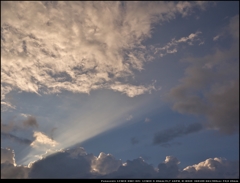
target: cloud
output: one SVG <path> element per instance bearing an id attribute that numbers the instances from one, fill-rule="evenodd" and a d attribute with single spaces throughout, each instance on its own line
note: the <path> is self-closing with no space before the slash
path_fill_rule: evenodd
<path id="1" fill-rule="evenodd" d="M 36 118 L 33 116 L 27 116 L 27 119 L 23 121 L 24 128 L 25 127 L 38 127 L 38 124 Z"/>
<path id="2" fill-rule="evenodd" d="M 82 2 L 57 2 L 53 3 L 39 2 L 1 2 L 1 91 L 2 99 L 1 104 L 7 107 L 13 106 L 5 98 L 6 94 L 13 90 L 19 91 L 32 92 L 39 95 L 43 94 L 60 93 L 65 90 L 75 93 L 88 93 L 92 90 L 103 88 L 109 89 L 121 92 L 131 97 L 148 92 L 155 88 L 151 85 L 133 85 L 125 80 L 129 77 L 133 77 L 135 71 L 142 70 L 145 62 L 150 61 L 152 57 L 146 46 L 142 44 L 144 40 L 151 37 L 153 24 L 158 23 L 174 19 L 177 14 L 184 16 L 190 15 L 193 8 L 197 7 L 201 8 L 206 5 L 194 2 Z M 174 49 L 169 52 L 176 52 Z"/>
<path id="3" fill-rule="evenodd" d="M 96 178 L 100 179 L 107 178 L 150 178 L 154 179 L 159 178 L 238 178 L 239 174 L 239 161 L 229 161 L 223 158 L 210 158 L 197 164 L 188 166 L 183 169 L 179 168 L 180 161 L 175 157 L 171 156 L 167 156 L 166 159 L 155 168 L 144 161 L 142 157 L 132 160 L 128 160 L 124 163 L 120 160 L 118 160 L 111 155 L 110 154 L 100 153 L 98 157 L 88 153 L 81 147 L 75 147 L 70 149 L 57 151 L 54 153 L 49 155 L 48 153 L 42 155 L 40 159 L 34 162 L 30 163 L 28 167 L 15 164 L 14 152 L 9 149 L 1 149 L 1 178 Z"/>
<path id="4" fill-rule="evenodd" d="M 98 157 L 95 157 L 92 162 L 91 167 L 92 171 L 96 172 L 102 175 L 105 175 L 113 172 L 118 170 L 118 168 L 122 165 L 122 161 L 120 160 L 115 159 L 111 154 L 106 154 L 102 152 L 101 152 Z"/>
<path id="5" fill-rule="evenodd" d="M 19 137 L 12 134 L 8 133 L 1 132 L 1 138 L 3 139 L 7 138 L 5 139 L 9 139 L 13 141 L 21 144 L 30 145 L 33 141 L 28 139 Z"/>
<path id="6" fill-rule="evenodd" d="M 158 167 L 158 173 L 157 177 L 160 178 L 177 178 L 177 177 L 180 172 L 178 165 L 180 163 L 177 158 L 171 156 L 167 156 L 164 162 L 159 164 Z"/>
<path id="7" fill-rule="evenodd" d="M 28 168 L 23 166 L 17 166 L 15 162 L 15 155 L 13 151 L 9 149 L 5 149 L 1 148 L 1 179 L 6 179 L 11 178 L 9 179 L 27 178 L 28 176 Z"/>
<path id="8" fill-rule="evenodd" d="M 220 35 L 218 35 L 214 37 L 213 40 L 213 41 L 217 41 L 219 39 Z"/>
<path id="9" fill-rule="evenodd" d="M 12 149 L 6 148 L 1 148 L 1 164 L 4 163 L 9 163 L 14 165 L 15 163 L 15 162 L 14 155 L 15 157 L 14 151 L 10 150 Z"/>
<path id="10" fill-rule="evenodd" d="M 1 135 L 2 139 L 8 139 L 15 142 L 26 145 L 30 145 L 35 139 L 35 137 L 31 138 L 33 139 L 23 138 L 26 135 L 24 134 L 30 134 L 25 130 L 29 130 L 26 128 L 31 127 L 38 127 L 38 124 L 35 117 L 30 115 L 21 114 L 21 116 L 25 116 L 23 117 L 28 119 L 23 120 L 22 123 L 16 122 L 12 120 L 6 124 L 1 123 Z M 21 133 L 17 135 L 13 135 L 14 132 Z M 19 137 L 19 135 L 22 136 L 24 136 L 23 137 Z M 16 118 L 17 116 L 13 117 Z M 23 135 L 20 135 L 21 134 Z"/>
<path id="11" fill-rule="evenodd" d="M 1 122 L 1 132 L 8 133 L 14 131 L 24 130 L 25 129 L 29 127 L 37 127 L 39 126 L 35 116 L 28 115 L 21 113 L 20 115 L 28 119 L 21 120 L 23 119 L 17 119 L 23 122 L 21 123 L 17 122 L 13 120 L 9 121 L 5 124 Z M 16 119 L 17 115 L 16 116 L 15 114 L 14 119 Z"/>
<path id="12" fill-rule="evenodd" d="M 179 178 L 222 178 L 222 179 L 231 177 L 232 178 L 239 178 L 239 162 L 229 161 L 223 158 L 210 158 L 206 160 L 197 164 L 184 168 L 180 175 L 179 174 Z"/>
<path id="13" fill-rule="evenodd" d="M 33 163 L 30 168 L 31 168 L 29 175 L 30 178 L 47 178 L 45 177 L 52 178 L 84 178 L 91 177 L 91 160 L 93 159 L 93 155 L 86 154 L 83 150 L 83 149 L 76 148 L 75 150 L 63 151 L 61 151 L 46 157 Z"/>
<path id="14" fill-rule="evenodd" d="M 132 160 L 127 160 L 127 162 L 120 166 L 117 172 L 113 172 L 113 173 L 105 177 L 107 178 L 147 178 L 154 177 L 154 176 L 156 173 L 153 167 L 145 162 L 142 158 L 138 158 L 131 161 Z"/>
<path id="15" fill-rule="evenodd" d="M 16 129 L 18 129 L 18 127 L 12 122 L 8 123 L 10 124 L 5 124 L 1 123 L 1 133 L 4 132 L 2 133 L 7 133 L 12 131 Z"/>
<path id="16" fill-rule="evenodd" d="M 47 146 L 53 147 L 57 145 L 58 143 L 52 139 L 50 138 L 46 135 L 41 132 L 37 131 L 35 131 L 33 135 L 35 138 L 35 140 L 30 144 L 32 147 Z"/>
<path id="17" fill-rule="evenodd" d="M 185 69 L 185 77 L 180 80 L 180 84 L 170 90 L 168 98 L 173 104 L 173 109 L 181 113 L 185 113 L 197 115 L 204 115 L 207 119 L 207 125 L 209 128 L 216 129 L 225 134 L 229 134 L 238 133 L 239 123 L 239 39 L 233 39 L 231 48 L 227 50 L 223 50 L 219 48 L 215 48 L 215 53 L 198 58 L 189 57 L 181 61 L 187 62 L 191 65 Z M 236 16 L 230 19 L 230 22 L 226 29 L 228 30 L 232 38 L 236 38 L 236 30 L 239 29 L 239 20 L 238 22 L 239 16 Z"/>
<path id="18" fill-rule="evenodd" d="M 55 130 L 56 132 L 57 128 L 52 128 L 50 134 L 51 139 L 53 140 L 53 135 Z"/>
<path id="19" fill-rule="evenodd" d="M 189 45 L 193 45 L 195 42 L 199 42 L 199 45 L 203 44 L 203 43 L 199 37 L 199 34 L 203 33 L 199 31 L 198 31 L 195 33 L 188 34 L 190 35 L 186 37 L 183 37 L 177 40 L 174 38 L 164 46 L 162 47 L 156 47 L 151 46 L 151 50 L 155 53 L 153 54 L 159 54 L 161 58 L 162 57 L 168 54 L 172 54 L 177 52 L 177 48 L 179 47 L 179 44 L 186 43 Z"/>
<path id="20" fill-rule="evenodd" d="M 14 110 L 15 106 L 10 103 L 11 102 L 6 101 L 6 94 L 10 92 L 12 89 L 10 86 L 6 86 L 2 85 L 2 81 L 1 84 L 1 111 L 3 111 L 3 112 L 7 110 L 9 108 L 13 108 Z"/>
<path id="21" fill-rule="evenodd" d="M 153 140 L 153 144 L 158 144 L 163 145 L 168 142 L 178 137 L 180 137 L 193 133 L 197 132 L 203 129 L 203 126 L 199 123 L 194 123 L 187 126 L 183 125 L 179 125 L 175 127 L 160 131 L 155 134 Z"/>
<path id="22" fill-rule="evenodd" d="M 118 82 L 110 86 L 110 87 L 112 90 L 121 92 L 126 94 L 127 96 L 132 97 L 143 94 L 146 92 L 151 92 L 151 90 L 156 90 L 154 86 L 152 85 L 151 85 L 147 87 L 140 85 L 141 86 L 136 86 L 128 84 L 122 84 Z"/>

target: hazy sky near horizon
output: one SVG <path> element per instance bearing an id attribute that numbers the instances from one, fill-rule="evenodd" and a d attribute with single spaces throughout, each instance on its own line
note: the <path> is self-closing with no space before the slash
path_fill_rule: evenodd
<path id="1" fill-rule="evenodd" d="M 154 2 L 97 2 L 38 1 L 40 2 L 1 2 L 1 178 L 239 178 L 239 24 L 239 2 Z"/>

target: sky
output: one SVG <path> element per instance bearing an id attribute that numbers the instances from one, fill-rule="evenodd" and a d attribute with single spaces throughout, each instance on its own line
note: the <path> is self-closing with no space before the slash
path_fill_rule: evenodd
<path id="1" fill-rule="evenodd" d="M 1 178 L 87 178 L 91 179 L 124 178 L 148 178 L 157 179 L 166 178 L 239 178 L 239 5 L 238 1 L 215 2 L 195 1 L 197 2 L 145 1 L 102 1 L 70 2 L 64 1 L 1 2 Z"/>

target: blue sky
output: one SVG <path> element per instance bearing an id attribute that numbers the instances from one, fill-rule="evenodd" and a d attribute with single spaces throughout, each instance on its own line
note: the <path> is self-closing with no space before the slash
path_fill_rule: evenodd
<path id="1" fill-rule="evenodd" d="M 70 2 L 1 2 L 1 150 L 1 174 L 2 178 L 145 178 L 239 178 L 239 172 L 239 125 L 239 2 Z M 83 173 L 75 172 L 75 167 L 81 167 Z M 67 171 L 57 169 L 62 166 L 69 167 Z M 49 172 L 44 171 L 41 167 L 45 167 Z"/>

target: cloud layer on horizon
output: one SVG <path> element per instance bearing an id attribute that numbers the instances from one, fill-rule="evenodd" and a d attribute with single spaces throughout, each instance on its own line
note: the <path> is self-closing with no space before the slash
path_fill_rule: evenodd
<path id="1" fill-rule="evenodd" d="M 160 163 L 157 168 L 155 168 L 147 163 L 142 158 L 138 158 L 133 160 L 128 160 L 124 163 L 120 160 L 115 159 L 112 155 L 108 154 L 102 153 L 97 157 L 91 154 L 89 154 L 81 147 L 76 147 L 71 149 L 58 151 L 54 154 L 41 156 L 41 159 L 31 163 L 27 167 L 15 164 L 14 156 L 14 152 L 9 149 L 1 149 L 1 178 L 96 178 L 100 179 L 107 178 L 239 178 L 239 161 L 229 161 L 223 158 L 210 158 L 197 164 L 189 166 L 181 170 L 178 166 L 180 162 L 177 158 L 171 156 L 167 156 L 164 162 Z"/>

